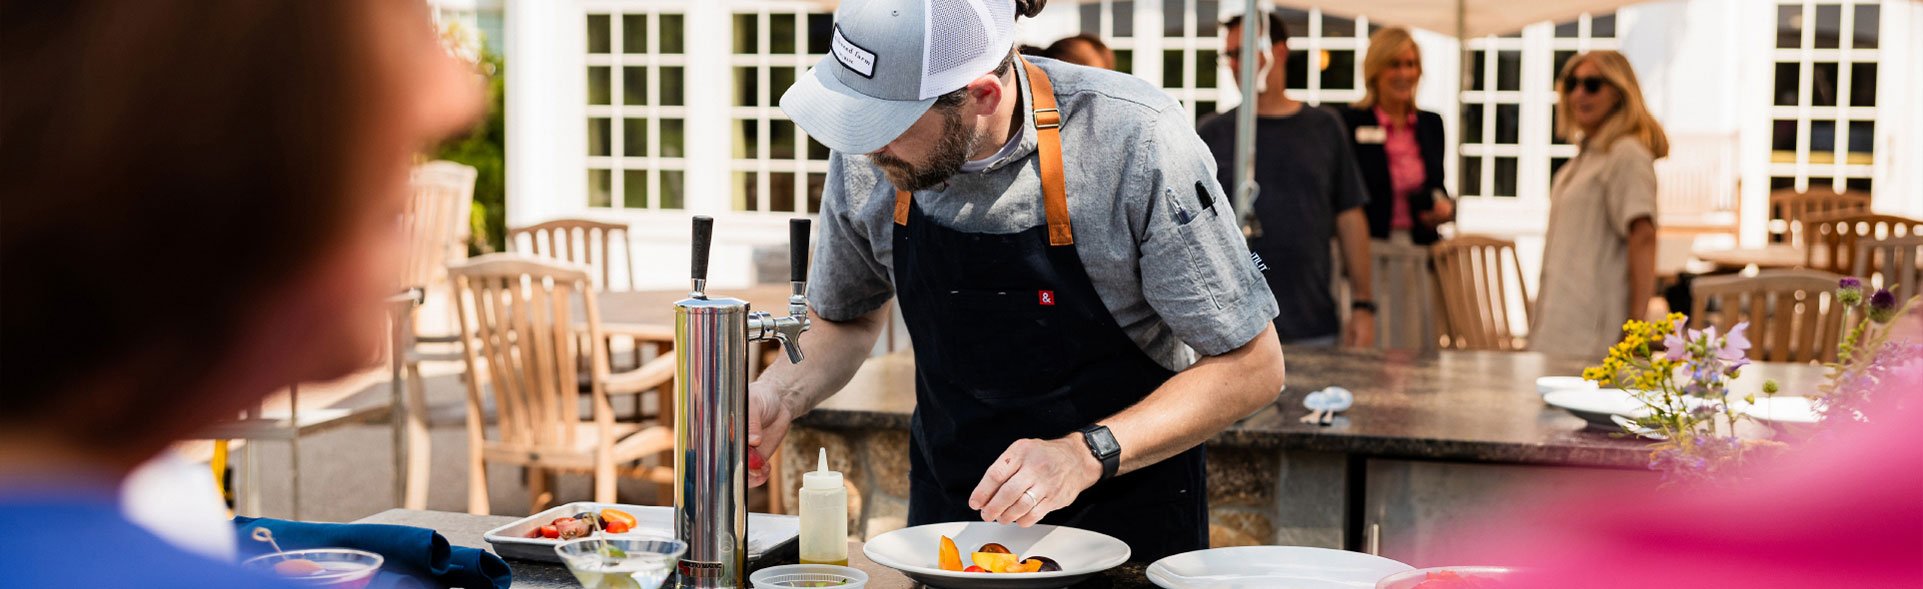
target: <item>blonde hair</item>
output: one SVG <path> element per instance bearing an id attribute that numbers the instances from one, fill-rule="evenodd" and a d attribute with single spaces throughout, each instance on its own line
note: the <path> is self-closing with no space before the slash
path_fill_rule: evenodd
<path id="1" fill-rule="evenodd" d="M 1377 82 L 1383 73 L 1392 68 L 1397 58 L 1408 48 L 1416 51 L 1418 69 L 1421 62 L 1421 51 L 1408 30 L 1402 27 L 1387 27 L 1374 32 L 1369 39 L 1369 47 L 1364 58 L 1363 67 L 1365 86 L 1365 95 L 1351 106 L 1361 109 L 1373 108 L 1378 102 Z"/>
<path id="2" fill-rule="evenodd" d="M 1666 134 L 1659 122 L 1649 113 L 1633 68 L 1621 53 L 1608 50 L 1597 50 L 1575 56 L 1566 63 L 1558 77 L 1558 110 L 1556 121 L 1558 135 L 1574 142 L 1582 132 L 1574 119 L 1570 102 L 1570 88 L 1568 81 L 1581 64 L 1592 63 L 1604 79 L 1617 89 L 1621 97 L 1617 107 L 1598 127 L 1593 137 L 1583 137 L 1581 142 L 1605 152 L 1621 137 L 1634 137 L 1656 158 L 1666 157 L 1668 150 Z"/>

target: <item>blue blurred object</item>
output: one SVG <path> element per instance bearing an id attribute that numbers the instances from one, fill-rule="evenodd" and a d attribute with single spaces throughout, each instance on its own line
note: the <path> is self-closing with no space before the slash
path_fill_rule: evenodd
<path id="1" fill-rule="evenodd" d="M 512 580 L 511 570 L 501 558 L 478 548 L 454 547 L 441 535 L 429 529 L 398 525 L 313 523 L 261 518 L 235 517 L 234 522 L 241 539 L 239 550 L 243 559 L 275 551 L 273 547 L 248 539 L 256 527 L 271 531 L 281 550 L 320 548 L 351 548 L 377 553 L 386 559 L 382 572 L 367 589 L 441 589 L 453 587 L 472 589 L 508 589 Z"/>

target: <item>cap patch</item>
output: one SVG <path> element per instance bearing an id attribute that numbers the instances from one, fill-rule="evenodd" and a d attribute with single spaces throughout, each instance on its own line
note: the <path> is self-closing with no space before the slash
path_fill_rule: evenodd
<path id="1" fill-rule="evenodd" d="M 875 54 L 853 43 L 845 38 L 837 24 L 834 31 L 831 46 L 832 54 L 838 62 L 850 70 L 867 78 L 873 79 L 876 58 Z"/>

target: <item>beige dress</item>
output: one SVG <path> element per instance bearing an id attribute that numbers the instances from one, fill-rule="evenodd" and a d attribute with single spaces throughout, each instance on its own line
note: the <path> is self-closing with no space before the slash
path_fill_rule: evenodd
<path id="1" fill-rule="evenodd" d="M 1608 347 L 1619 341 L 1629 295 L 1627 237 L 1631 223 L 1640 218 L 1655 219 L 1657 207 L 1657 182 L 1651 153 L 1639 141 L 1624 136 L 1604 151 L 1587 146 L 1556 173 L 1551 189 L 1551 201 L 1537 301 L 1528 338 L 1530 349 L 1553 354 L 1602 357 Z"/>

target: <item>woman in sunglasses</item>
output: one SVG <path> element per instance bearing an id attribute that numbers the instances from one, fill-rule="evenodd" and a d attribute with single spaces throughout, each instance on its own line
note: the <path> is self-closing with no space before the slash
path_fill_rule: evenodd
<path id="1" fill-rule="evenodd" d="M 1648 113 L 1634 71 L 1624 56 L 1614 51 L 1594 51 L 1571 58 L 1560 73 L 1557 133 L 1581 146 L 1579 154 L 1561 167 L 1554 176 L 1537 306 L 1530 332 L 1531 349 L 1567 353 L 1596 353 L 1612 345 L 1626 320 L 1645 318 L 1648 299 L 1653 296 L 1656 240 L 1657 181 L 1652 161 L 1667 155 L 1668 143 L 1662 126 Z"/>

